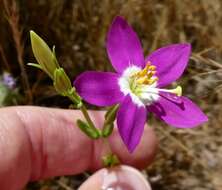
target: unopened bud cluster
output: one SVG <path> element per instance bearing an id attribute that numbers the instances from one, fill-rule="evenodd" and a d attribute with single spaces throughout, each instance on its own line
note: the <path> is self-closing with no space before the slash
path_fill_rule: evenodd
<path id="1" fill-rule="evenodd" d="M 56 58 L 55 49 L 51 50 L 41 37 L 40 37 L 33 31 L 30 32 L 30 33 L 32 49 L 35 57 L 38 63 L 38 64 L 33 63 L 29 63 L 29 65 L 36 67 L 42 70 L 46 73 L 47 73 L 49 77 L 53 80 L 53 84 L 57 92 L 61 95 L 66 96 L 73 100 L 77 105 L 78 106 L 82 105 L 81 103 L 81 99 L 77 94 L 72 86 L 71 82 L 69 78 L 65 72 L 63 68 L 60 67 Z"/>

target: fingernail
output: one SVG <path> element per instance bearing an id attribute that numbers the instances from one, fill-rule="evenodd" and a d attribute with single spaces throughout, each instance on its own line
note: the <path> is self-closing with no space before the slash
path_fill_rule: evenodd
<path id="1" fill-rule="evenodd" d="M 103 169 L 101 176 L 102 178 L 102 185 L 101 189 L 104 190 L 147 190 L 151 190 L 151 187 L 147 180 L 144 177 L 139 171 L 129 166 L 118 166 L 111 169 Z"/>
<path id="2" fill-rule="evenodd" d="M 137 170 L 129 166 L 121 165 L 122 166 L 118 166 L 111 168 L 107 169 L 107 168 L 100 169 L 100 170 L 96 172 L 90 177 L 80 186 L 78 190 L 130 190 L 152 190 L 150 185 L 146 178 Z"/>

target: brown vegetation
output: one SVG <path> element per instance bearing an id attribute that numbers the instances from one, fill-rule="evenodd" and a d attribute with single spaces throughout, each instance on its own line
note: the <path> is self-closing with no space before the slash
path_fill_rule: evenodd
<path id="1" fill-rule="evenodd" d="M 145 54 L 166 44 L 182 42 L 188 42 L 192 44 L 193 52 L 189 65 L 183 77 L 178 81 L 183 87 L 185 95 L 193 99 L 209 115 L 209 122 L 200 128 L 194 129 L 174 129 L 157 122 L 152 118 L 152 122 L 155 127 L 160 140 L 160 150 L 153 165 L 144 172 L 149 176 L 154 190 L 222 190 L 222 184 L 220 179 L 222 172 L 222 71 L 222 1 L 218 0 L 128 0 L 63 0 L 43 0 L 39 1 L 29 0 L 22 0 L 16 1 L 0 0 L 6 4 L 0 3 L 0 22 L 1 26 L 0 35 L 0 56 L 1 70 L 10 70 L 21 82 L 29 97 L 23 104 L 30 103 L 32 93 L 34 104 L 41 105 L 65 107 L 70 103 L 57 96 L 50 86 L 49 79 L 43 74 L 33 68 L 29 68 L 24 64 L 34 59 L 30 49 L 29 30 L 34 30 L 46 40 L 51 46 L 56 45 L 57 56 L 62 66 L 67 70 L 70 77 L 74 79 L 79 73 L 85 70 L 111 70 L 105 50 L 105 39 L 108 28 L 115 15 L 122 15 L 132 24 L 142 40 Z M 87 176 L 83 174 L 77 177 L 63 177 L 58 179 L 32 184 L 26 189 L 75 189 Z M 14 6 L 19 7 L 15 11 Z M 28 83 L 26 77 L 26 72 L 28 76 Z M 29 93 L 29 84 L 31 88 Z M 51 101 L 48 103 L 49 97 Z"/>

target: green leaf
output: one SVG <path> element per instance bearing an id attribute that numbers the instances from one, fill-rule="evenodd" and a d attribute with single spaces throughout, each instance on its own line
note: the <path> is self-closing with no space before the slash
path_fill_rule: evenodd
<path id="1" fill-rule="evenodd" d="M 86 123 L 83 121 L 79 119 L 78 118 L 77 123 L 78 127 L 88 136 L 93 139 L 98 139 L 100 136 L 99 131 L 91 127 Z"/>
<path id="2" fill-rule="evenodd" d="M 119 107 L 118 103 L 117 105 L 115 105 L 109 108 L 105 115 L 105 119 L 108 120 L 113 120 L 114 122 L 116 114 L 116 113 Z"/>
<path id="3" fill-rule="evenodd" d="M 102 135 L 103 137 L 107 137 L 110 136 L 113 130 L 114 126 L 114 124 L 113 124 L 116 118 L 116 114 L 119 107 L 119 105 L 114 105 L 116 106 L 113 106 L 109 109 L 105 115 L 105 120 L 102 131 Z"/>
<path id="4" fill-rule="evenodd" d="M 114 125 L 115 124 L 112 123 L 104 125 L 102 132 L 102 136 L 105 137 L 106 137 L 110 136 L 113 130 L 114 126 Z"/>

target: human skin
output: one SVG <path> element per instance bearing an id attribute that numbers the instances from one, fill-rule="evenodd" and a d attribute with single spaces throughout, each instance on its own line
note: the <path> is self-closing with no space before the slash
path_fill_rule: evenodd
<path id="1" fill-rule="evenodd" d="M 151 163 L 154 157 L 157 146 L 157 139 L 151 127 L 146 127 L 141 141 L 138 147 L 133 154 L 129 154 L 118 133 L 115 129 L 113 133 L 108 139 L 109 143 L 104 143 L 104 139 L 92 140 L 83 133 L 80 130 L 75 124 L 76 119 L 84 119 L 80 111 L 67 110 L 28 106 L 19 106 L 17 107 L 6 107 L 0 109 L 0 184 L 1 190 L 18 190 L 23 188 L 28 182 L 55 176 L 77 174 L 89 170 L 94 171 L 102 168 L 101 157 L 109 153 L 110 150 L 117 155 L 122 163 L 141 169 L 144 168 Z M 90 111 L 90 115 L 98 128 L 103 125 L 104 111 Z M 94 183 L 99 184 L 94 179 Z"/>

